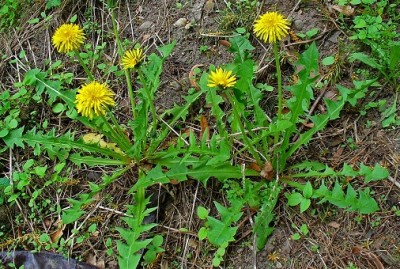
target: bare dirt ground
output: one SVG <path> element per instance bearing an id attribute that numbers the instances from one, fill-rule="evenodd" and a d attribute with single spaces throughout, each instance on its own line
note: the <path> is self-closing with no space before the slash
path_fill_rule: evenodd
<path id="1" fill-rule="evenodd" d="M 276 229 L 263 251 L 255 252 L 251 230 L 253 214 L 250 210 L 243 212 L 246 216 L 240 224 L 237 240 L 229 249 L 222 268 L 400 268 L 400 219 L 390 210 L 394 206 L 399 206 L 400 196 L 398 187 L 388 180 L 370 184 L 381 210 L 373 215 L 360 217 L 328 205 L 314 206 L 315 210 L 300 214 L 298 208 L 290 208 L 285 205 L 286 198 L 282 196 L 276 209 L 277 213 Z M 120 1 L 117 13 L 122 38 L 140 43 L 151 52 L 158 46 L 177 40 L 177 46 L 167 62 L 156 107 L 161 111 L 179 102 L 189 87 L 188 74 L 195 65 L 203 65 L 207 68 L 211 64 L 217 65 L 229 62 L 231 56 L 221 40 L 226 40 L 232 29 L 240 26 L 222 16 L 227 8 L 226 1 L 194 0 L 183 1 L 169 0 L 145 0 L 141 1 Z M 339 120 L 333 122 L 306 147 L 302 148 L 295 158 L 315 160 L 328 164 L 332 167 L 339 167 L 344 163 L 374 165 L 377 161 L 389 168 L 393 179 L 398 179 L 400 152 L 400 133 L 398 129 L 387 131 L 380 128 L 373 113 L 361 118 L 358 112 L 348 108 Z M 202 224 L 194 212 L 198 205 L 213 208 L 213 200 L 223 202 L 220 183 L 211 181 L 207 188 L 194 181 L 189 181 L 173 186 L 160 205 L 157 231 L 165 236 L 165 252 L 159 256 L 151 268 L 211 268 L 211 261 L 215 250 L 205 242 L 199 241 L 196 234 Z M 347 35 L 339 27 L 337 19 L 338 13 L 329 9 L 329 4 L 322 1 L 263 1 L 263 10 L 278 10 L 291 20 L 293 32 L 282 45 L 284 58 L 283 67 L 286 82 L 290 81 L 293 73 L 290 57 L 302 52 L 311 41 L 316 41 L 322 57 L 333 54 L 347 46 Z M 77 13 L 79 23 L 89 17 L 102 30 L 100 35 L 87 37 L 97 44 L 112 41 L 112 23 L 102 1 L 75 1 L 69 0 L 51 13 L 53 19 L 35 25 L 27 24 L 1 43 L 9 58 L 18 55 L 23 48 L 26 52 L 26 59 L 19 66 L 26 69 L 44 66 L 43 58 L 54 60 L 63 57 L 55 53 L 51 47 L 50 38 L 55 28 Z M 116 257 L 106 256 L 104 243 L 108 237 L 114 236 L 116 232 L 109 229 L 110 223 L 116 224 L 112 214 L 100 212 L 92 216 L 102 219 L 98 237 L 93 239 L 91 245 L 78 246 L 71 254 L 87 260 L 91 257 L 104 261 L 105 268 L 117 268 Z M 275 86 L 272 49 L 251 37 L 252 44 L 257 48 L 255 56 L 260 65 L 258 80 Z M 104 196 L 111 200 L 117 210 L 122 210 L 129 197 L 121 196 L 120 188 L 129 189 L 133 179 L 127 176 L 117 182 Z M 1 81 L 5 89 L 20 80 L 20 70 L 4 61 L 0 64 Z M 337 76 L 336 83 L 348 85 L 353 75 L 352 68 L 346 60 L 346 50 L 343 54 L 343 65 Z M 305 32 L 316 27 L 320 31 L 311 40 L 297 41 L 295 33 Z M 116 90 L 121 108 L 119 116 L 123 121 L 126 92 L 121 88 Z M 116 62 L 116 44 L 109 42 L 106 48 L 110 62 Z M 302 224 L 307 224 L 309 233 L 298 240 L 293 240 L 292 235 L 297 232 Z M 39 16 L 44 6 L 38 2 L 32 8 L 31 18 Z M 66 119 L 57 119 L 53 114 L 51 122 L 56 126 L 70 126 Z M 265 96 L 265 110 L 270 109 L 275 98 L 272 92 L 270 96 Z M 87 181 L 98 178 L 97 172 L 87 170 Z M 72 71 L 82 72 L 74 62 L 65 66 Z M 377 123 L 367 129 L 364 124 L 367 119 Z M 83 185 L 70 190 L 78 192 L 87 187 Z M 43 108 L 43 115 L 52 115 Z M 356 146 L 347 143 L 350 137 Z M 353 185 L 362 187 L 362 182 Z M 23 153 L 16 158 L 23 159 Z"/>

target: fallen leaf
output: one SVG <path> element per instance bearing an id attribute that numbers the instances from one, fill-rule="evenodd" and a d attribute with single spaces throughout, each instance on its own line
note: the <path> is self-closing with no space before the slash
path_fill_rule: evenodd
<path id="1" fill-rule="evenodd" d="M 100 148 L 104 148 L 112 150 L 122 155 L 125 155 L 125 153 L 120 150 L 115 143 L 109 142 L 111 143 L 106 142 L 102 139 L 103 135 L 102 134 L 90 133 L 89 133 L 82 136 L 82 139 L 85 144 L 98 144 Z"/>
<path id="2" fill-rule="evenodd" d="M 303 125 L 308 128 L 313 128 L 314 127 L 314 123 L 310 122 L 304 122 Z"/>
<path id="3" fill-rule="evenodd" d="M 202 139 L 204 134 L 206 131 L 207 130 L 208 130 L 207 134 L 207 138 L 205 139 L 209 140 L 209 127 L 208 122 L 205 116 L 201 115 L 200 118 L 200 124 L 201 130 L 200 135 L 200 139 Z"/>
<path id="4" fill-rule="evenodd" d="M 51 241 L 54 243 L 57 243 L 59 239 L 63 236 L 63 232 L 66 226 L 64 223 L 63 225 L 59 225 L 59 228 L 58 226 L 57 230 L 50 234 Z"/>
<path id="5" fill-rule="evenodd" d="M 336 229 L 338 229 L 340 226 L 340 224 L 334 221 L 330 222 L 327 224 L 327 225 Z"/>
<path id="6" fill-rule="evenodd" d="M 355 10 L 351 5 L 339 6 L 341 5 L 331 5 L 330 8 L 331 9 L 335 10 L 341 13 L 346 16 L 348 16 L 353 15 L 353 14 Z"/>
<path id="7" fill-rule="evenodd" d="M 344 150 L 344 148 L 342 147 L 338 147 L 337 151 L 333 154 L 332 158 L 335 160 L 340 160 L 340 158 Z"/>
<path id="8" fill-rule="evenodd" d="M 232 45 L 231 44 L 229 41 L 225 40 L 219 40 L 219 44 L 228 48 Z"/>
<path id="9" fill-rule="evenodd" d="M 264 165 L 264 167 L 262 171 L 260 172 L 260 176 L 263 177 L 268 180 L 272 180 L 274 176 L 274 172 L 273 167 L 271 162 L 267 161 L 266 161 Z"/>
<path id="10" fill-rule="evenodd" d="M 256 163 L 252 162 L 254 163 L 250 163 L 249 165 L 250 169 L 254 170 L 258 172 L 262 171 L 261 170 L 261 167 Z"/>
<path id="11" fill-rule="evenodd" d="M 82 139 L 85 144 L 95 144 L 99 143 L 102 139 L 103 135 L 101 134 L 92 133 L 88 133 L 84 135 L 83 134 Z"/>
<path id="12" fill-rule="evenodd" d="M 51 219 L 47 218 L 44 220 L 44 224 L 46 228 L 50 228 L 52 224 L 52 223 Z"/>
<path id="13" fill-rule="evenodd" d="M 204 66 L 203 64 L 197 64 L 195 65 L 191 68 L 191 69 L 189 73 L 189 76 L 190 86 L 196 89 L 196 90 L 200 90 L 200 88 L 197 83 L 196 81 L 196 77 L 194 71 L 197 68 Z"/>

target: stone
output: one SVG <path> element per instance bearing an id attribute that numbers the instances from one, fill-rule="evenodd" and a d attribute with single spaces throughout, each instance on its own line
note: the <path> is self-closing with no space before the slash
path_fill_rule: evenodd
<path id="1" fill-rule="evenodd" d="M 300 31 L 303 30 L 304 24 L 304 22 L 302 20 L 298 19 L 297 19 L 293 22 L 293 26 L 296 31 Z"/>
<path id="2" fill-rule="evenodd" d="M 140 25 L 138 29 L 141 31 L 145 31 L 148 30 L 154 25 L 153 22 L 149 21 L 146 21 L 144 22 Z"/>
<path id="3" fill-rule="evenodd" d="M 186 26 L 186 25 L 188 22 L 189 21 L 185 18 L 181 18 L 177 20 L 173 25 L 173 26 L 178 27 L 182 27 Z"/>

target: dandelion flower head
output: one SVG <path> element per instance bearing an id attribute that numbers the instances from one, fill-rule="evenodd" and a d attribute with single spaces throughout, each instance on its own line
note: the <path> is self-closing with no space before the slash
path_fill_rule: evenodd
<path id="1" fill-rule="evenodd" d="M 281 40 L 288 34 L 289 26 L 289 22 L 284 16 L 277 12 L 267 12 L 259 17 L 254 24 L 254 31 L 255 35 L 266 43 L 274 43 Z"/>
<path id="2" fill-rule="evenodd" d="M 83 30 L 79 25 L 73 24 L 63 24 L 56 30 L 52 38 L 52 43 L 59 53 L 67 53 L 76 50 L 84 43 L 85 37 Z"/>
<path id="3" fill-rule="evenodd" d="M 75 103 L 78 111 L 81 115 L 87 117 L 91 119 L 95 116 L 105 115 L 107 106 L 114 106 L 115 104 L 113 97 L 115 94 L 110 90 L 106 84 L 102 84 L 94 81 L 81 87 L 78 91 L 76 97 Z"/>
<path id="4" fill-rule="evenodd" d="M 136 49 L 134 49 L 126 51 L 124 56 L 122 58 L 122 65 L 123 69 L 127 69 L 136 67 L 144 58 L 143 50 L 140 48 Z"/>
<path id="5" fill-rule="evenodd" d="M 221 87 L 225 89 L 234 86 L 236 82 L 236 76 L 232 74 L 232 71 L 223 70 L 222 68 L 218 68 L 210 73 L 207 86 L 210 87 Z"/>

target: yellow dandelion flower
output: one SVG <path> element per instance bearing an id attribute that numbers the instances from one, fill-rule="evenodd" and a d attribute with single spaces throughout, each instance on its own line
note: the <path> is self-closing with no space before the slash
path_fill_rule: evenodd
<path id="1" fill-rule="evenodd" d="M 254 31 L 255 35 L 266 43 L 268 42 L 271 43 L 282 40 L 288 33 L 289 28 L 289 22 L 284 16 L 277 12 L 267 12 L 259 17 L 254 24 Z"/>
<path id="2" fill-rule="evenodd" d="M 113 97 L 115 94 L 110 90 L 106 84 L 101 84 L 97 82 L 92 82 L 85 85 L 80 88 L 77 93 L 75 102 L 78 112 L 83 116 L 87 117 L 91 119 L 95 116 L 105 115 L 107 106 L 114 106 L 115 104 Z"/>
<path id="3" fill-rule="evenodd" d="M 122 58 L 122 65 L 123 69 L 127 69 L 136 67 L 144 58 L 143 50 L 140 48 L 136 49 L 134 49 L 126 51 L 124 56 Z"/>
<path id="4" fill-rule="evenodd" d="M 221 87 L 225 89 L 234 86 L 236 82 L 236 76 L 232 74 L 232 71 L 223 70 L 222 68 L 218 68 L 210 73 L 207 86 L 210 87 Z"/>
<path id="5" fill-rule="evenodd" d="M 67 53 L 76 50 L 84 43 L 85 37 L 83 30 L 79 25 L 73 24 L 63 24 L 56 30 L 52 38 L 52 43 L 57 50 L 61 53 Z"/>

